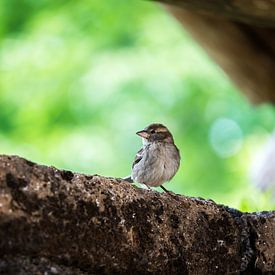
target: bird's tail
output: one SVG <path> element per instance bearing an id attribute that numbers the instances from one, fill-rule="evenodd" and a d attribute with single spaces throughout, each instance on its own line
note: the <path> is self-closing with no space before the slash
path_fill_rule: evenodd
<path id="1" fill-rule="evenodd" d="M 133 182 L 131 175 L 129 176 L 125 177 L 122 179 L 130 183 L 134 183 Z"/>

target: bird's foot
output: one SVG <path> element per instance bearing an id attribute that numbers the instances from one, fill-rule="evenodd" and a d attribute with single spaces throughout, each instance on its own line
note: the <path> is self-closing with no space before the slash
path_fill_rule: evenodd
<path id="1" fill-rule="evenodd" d="M 124 177 L 123 180 L 129 182 L 129 183 L 133 183 L 134 182 L 132 178 L 130 177 L 132 176 L 126 176 L 128 177 Z"/>

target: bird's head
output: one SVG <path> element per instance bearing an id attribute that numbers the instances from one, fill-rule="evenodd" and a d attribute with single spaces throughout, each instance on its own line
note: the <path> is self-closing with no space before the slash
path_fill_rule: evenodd
<path id="1" fill-rule="evenodd" d="M 151 124 L 144 129 L 140 131 L 139 130 L 136 134 L 143 138 L 143 142 L 145 143 L 152 142 L 161 142 L 172 143 L 174 142 L 173 137 L 169 130 L 168 131 L 167 127 L 162 124 L 152 123 L 154 124 Z"/>

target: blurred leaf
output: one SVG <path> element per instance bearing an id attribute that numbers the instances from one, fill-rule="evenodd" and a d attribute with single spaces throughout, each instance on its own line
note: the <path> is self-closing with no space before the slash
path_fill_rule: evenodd
<path id="1" fill-rule="evenodd" d="M 247 176 L 250 162 L 255 151 L 265 141 L 275 124 L 274 108 L 267 105 L 252 107 L 222 72 L 169 14 L 158 5 L 144 1 L 133 1 L 111 0 L 107 2 L 91 1 L 3 0 L 0 4 L 0 89 L 0 153 L 18 154 L 38 162 L 82 172 L 122 177 L 130 174 L 132 161 L 142 142 L 134 133 L 153 121 L 166 124 L 173 133 L 182 156 L 181 168 L 175 178 L 165 186 L 170 190 L 188 195 L 210 197 L 218 202 L 240 207 L 244 211 L 274 207 L 269 196 L 262 195 L 258 204 L 257 191 L 251 186 Z M 247 196 L 247 190 L 254 195 Z M 240 141 L 236 147 L 236 139 Z"/>

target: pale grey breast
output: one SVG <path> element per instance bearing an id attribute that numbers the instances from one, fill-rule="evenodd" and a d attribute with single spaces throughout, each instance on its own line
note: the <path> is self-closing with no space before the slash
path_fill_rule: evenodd
<path id="1" fill-rule="evenodd" d="M 158 186 L 171 179 L 176 173 L 179 167 L 180 157 L 179 152 L 175 145 L 171 143 L 165 143 L 153 142 L 145 145 L 142 150 L 139 151 L 140 155 L 140 160 L 136 163 L 134 163 L 132 170 L 132 178 L 136 181 L 140 183 L 144 183 L 150 186 Z"/>

